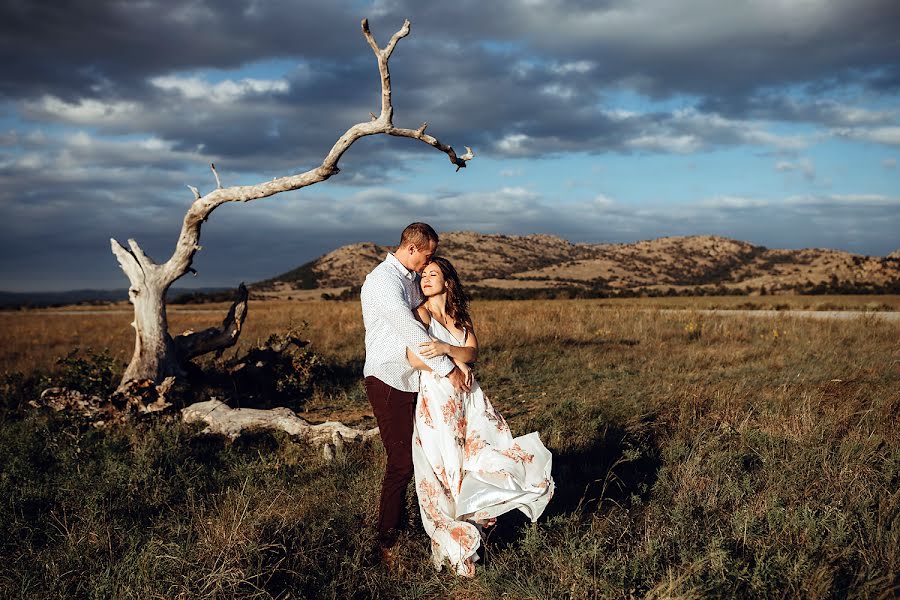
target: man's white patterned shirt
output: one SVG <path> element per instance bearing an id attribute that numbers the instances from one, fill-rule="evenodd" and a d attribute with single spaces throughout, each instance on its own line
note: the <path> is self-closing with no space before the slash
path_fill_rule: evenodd
<path id="1" fill-rule="evenodd" d="M 361 289 L 361 301 L 365 332 L 366 357 L 363 376 L 373 376 L 398 390 L 410 392 L 418 391 L 419 377 L 418 371 L 412 368 L 406 357 L 406 347 L 416 353 L 437 375 L 446 376 L 455 366 L 447 355 L 425 360 L 419 353 L 419 343 L 432 341 L 426 329 L 413 315 L 412 311 L 425 300 L 419 285 L 419 276 L 405 268 L 393 254 L 389 253 L 384 261 L 369 273 Z"/>

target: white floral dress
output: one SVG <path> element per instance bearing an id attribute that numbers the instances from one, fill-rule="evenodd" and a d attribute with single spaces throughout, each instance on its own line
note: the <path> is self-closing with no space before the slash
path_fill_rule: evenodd
<path id="1" fill-rule="evenodd" d="M 448 379 L 429 372 L 422 372 L 414 423 L 412 452 L 417 493 L 424 527 L 431 538 L 432 556 L 435 567 L 440 571 L 446 559 L 459 575 L 472 576 L 481 540 L 480 529 L 486 522 L 513 509 L 519 509 L 534 522 L 542 513 L 553 494 L 554 484 L 551 474 L 552 456 L 542 443 L 537 432 L 513 438 L 504 418 L 494 408 L 476 381 L 468 394 L 456 392 Z M 456 346 L 464 345 L 436 320 L 432 319 L 428 329 L 431 336 Z"/>

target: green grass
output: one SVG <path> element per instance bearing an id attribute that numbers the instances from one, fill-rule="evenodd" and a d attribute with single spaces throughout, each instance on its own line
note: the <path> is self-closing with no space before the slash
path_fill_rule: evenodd
<path id="1" fill-rule="evenodd" d="M 433 571 L 411 488 L 409 526 L 400 543 L 409 575 L 396 580 L 370 560 L 383 457 L 380 444 L 351 448 L 343 463 L 325 463 L 318 448 L 307 448 L 280 434 L 257 432 L 231 444 L 201 435 L 176 419 L 155 418 L 113 429 L 98 429 L 69 416 L 33 409 L 26 404 L 46 381 L 40 374 L 6 380 L 0 421 L 0 597 L 150 598 L 161 597 L 408 597 L 431 598 L 736 597 L 891 598 L 900 590 L 897 523 L 900 512 L 900 328 L 874 319 L 834 322 L 681 316 L 633 309 L 599 311 L 591 302 L 478 303 L 475 316 L 484 350 L 476 374 L 517 434 L 538 430 L 553 454 L 557 493 L 538 524 L 508 514 L 490 535 L 475 581 Z M 342 402 L 365 403 L 361 388 L 343 380 L 323 383 L 309 402 L 325 410 Z M 361 359 L 350 349 L 341 361 Z"/>

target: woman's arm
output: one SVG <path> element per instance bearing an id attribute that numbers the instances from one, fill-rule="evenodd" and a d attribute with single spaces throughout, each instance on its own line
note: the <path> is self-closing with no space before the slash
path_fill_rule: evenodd
<path id="1" fill-rule="evenodd" d="M 470 365 L 457 359 L 452 359 L 457 368 L 463 373 L 467 384 L 472 385 L 474 381 L 474 374 Z M 432 371 L 432 369 L 426 364 L 414 353 L 407 348 L 407 359 L 413 368 L 422 371 Z"/>
<path id="2" fill-rule="evenodd" d="M 421 355 L 425 358 L 431 358 L 443 355 L 449 356 L 452 359 L 469 364 L 473 363 L 477 360 L 478 354 L 478 343 L 474 332 L 468 330 L 464 346 L 456 346 L 437 340 L 432 340 L 431 342 L 420 344 L 420 349 Z"/>

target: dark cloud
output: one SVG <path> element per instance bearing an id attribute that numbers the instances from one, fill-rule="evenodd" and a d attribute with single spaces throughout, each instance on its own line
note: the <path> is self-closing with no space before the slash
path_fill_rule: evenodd
<path id="1" fill-rule="evenodd" d="M 897 58 L 896 29 L 900 19 L 900 5 L 890 0 L 864 0 L 850 4 L 839 0 L 801 3 L 787 2 L 720 3 L 715 0 L 649 1 L 628 3 L 552 0 L 521 3 L 512 0 L 492 2 L 488 8 L 475 0 L 462 0 L 437 7 L 404 0 L 389 3 L 384 19 L 390 21 L 409 14 L 428 40 L 453 23 L 453 37 L 464 46 L 484 39 L 510 43 L 511 54 L 536 54 L 563 62 L 582 60 L 592 61 L 594 82 L 626 81 L 646 93 L 662 97 L 678 92 L 703 96 L 741 96 L 758 89 L 790 83 L 839 79 L 844 82 L 882 75 L 880 81 L 895 80 Z"/>
<path id="2" fill-rule="evenodd" d="M 168 254 L 191 196 L 185 183 L 208 191 L 212 181 L 207 164 L 215 161 L 226 185 L 299 172 L 316 166 L 344 130 L 380 108 L 379 79 L 374 58 L 358 28 L 365 15 L 382 46 L 408 17 L 414 33 L 400 42 L 391 62 L 396 125 L 413 128 L 428 120 L 429 132 L 458 149 L 471 145 L 479 157 L 541 157 L 571 153 L 686 153 L 745 145 L 780 155 L 782 171 L 817 175 L 794 154 L 811 140 L 772 131 L 770 122 L 801 122 L 827 127 L 817 135 L 894 146 L 900 143 L 897 109 L 887 107 L 900 82 L 897 38 L 900 4 L 889 0 L 723 3 L 713 0 L 601 2 L 553 0 L 429 3 L 383 0 L 367 6 L 355 1 L 296 4 L 287 0 L 34 2 L 11 0 L 0 5 L 0 103 L 11 124 L 0 135 L 0 276 L 14 288 L 117 286 L 124 281 L 108 248 L 108 237 L 135 237 L 157 258 Z M 717 233 L 774 246 L 830 245 L 872 253 L 890 251 L 898 224 L 896 202 L 818 197 L 794 202 L 732 200 L 674 210 L 638 209 L 601 201 L 560 211 L 551 200 L 517 187 L 476 195 L 446 190 L 428 198 L 386 190 L 410 175 L 409 157 L 435 152 L 413 141 L 372 137 L 358 141 L 341 161 L 343 173 L 328 184 L 342 187 L 340 203 L 317 188 L 245 205 L 222 206 L 205 226 L 197 286 L 266 278 L 344 243 L 366 239 L 389 242 L 414 214 L 443 228 L 512 233 L 556 232 L 578 241 L 622 241 L 682 233 Z M 637 109 L 610 104 L 617 91 L 635 92 L 659 100 L 688 97 L 683 109 Z M 233 71 L 274 58 L 297 64 L 286 72 L 246 77 Z M 221 68 L 223 81 L 207 81 L 195 72 Z"/>
<path id="3" fill-rule="evenodd" d="M 359 20 L 344 2 L 321 2 L 313 8 L 285 0 L 248 1 L 236 0 L 216 0 L 119 2 L 111 0 L 33 2 L 29 0 L 10 0 L 0 5 L 0 62 L 3 66 L 0 96 L 27 98 L 49 93 L 69 100 L 84 97 L 107 97 L 111 94 L 127 94 L 144 86 L 147 78 L 169 72 L 202 68 L 234 69 L 250 62 L 281 57 L 338 60 L 355 55 L 366 44 L 359 32 Z"/>
<path id="4" fill-rule="evenodd" d="M 391 64 L 397 125 L 413 126 L 428 120 L 431 132 L 458 148 L 466 144 L 489 156 L 540 156 L 570 152 L 690 152 L 718 146 L 759 145 L 781 150 L 803 146 L 801 140 L 780 139 L 747 119 L 811 121 L 833 127 L 886 126 L 896 121 L 896 114 L 827 100 L 802 102 L 771 90 L 776 84 L 823 85 L 836 78 L 866 82 L 893 72 L 896 47 L 890 23 L 898 13 L 895 3 L 866 0 L 850 12 L 841 3 L 724 5 L 698 0 L 679 3 L 653 2 L 626 5 L 560 1 L 482 4 L 466 1 L 424 6 L 402 2 L 385 2 L 366 9 L 354 4 L 328 3 L 298 10 L 285 2 L 173 3 L 8 3 L 0 54 L 16 58 L 5 62 L 0 90 L 21 98 L 20 113 L 28 119 L 85 126 L 105 134 L 151 134 L 236 172 L 254 172 L 274 176 L 315 166 L 342 132 L 378 109 L 380 97 L 376 64 L 358 29 L 359 11 L 372 13 L 372 29 L 383 45 L 406 16 L 413 20 L 413 35 L 401 42 Z M 686 92 L 700 99 L 695 111 L 623 114 L 602 102 L 610 85 L 660 96 Z M 184 72 L 205 67 L 230 68 L 279 56 L 299 61 L 297 69 L 273 80 L 206 83 Z M 367 141 L 346 158 L 364 165 L 377 160 L 385 145 Z M 851 24 L 868 33 L 861 41 Z M 865 130 L 847 137 L 868 139 Z"/>

